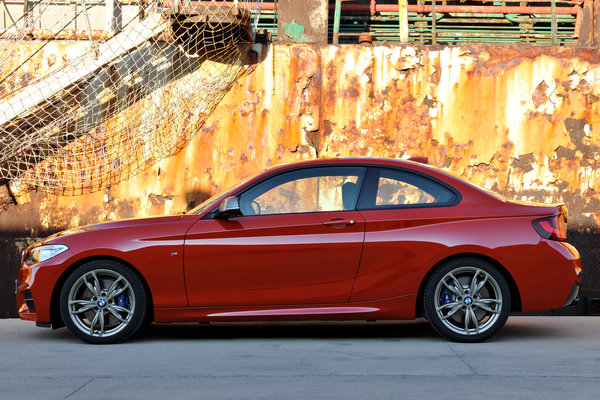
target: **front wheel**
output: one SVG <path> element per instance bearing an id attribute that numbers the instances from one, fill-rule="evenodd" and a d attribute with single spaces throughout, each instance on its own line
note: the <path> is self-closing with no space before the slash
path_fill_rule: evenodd
<path id="1" fill-rule="evenodd" d="M 424 292 L 424 306 L 427 319 L 436 331 L 449 339 L 462 342 L 473 342 L 485 340 L 497 333 L 504 326 L 511 308 L 510 289 L 503 275 L 491 264 L 482 260 L 474 258 L 461 258 L 450 261 L 439 268 L 431 275 Z"/>
<path id="2" fill-rule="evenodd" d="M 144 287 L 137 275 L 130 269 L 118 262 L 107 260 L 96 260 L 85 264 L 75 270 L 67 279 L 61 291 L 60 300 L 60 306 L 61 316 L 67 328 L 77 337 L 89 343 L 100 344 L 116 343 L 125 340 L 137 331 L 143 322 L 147 307 L 147 299 Z"/>

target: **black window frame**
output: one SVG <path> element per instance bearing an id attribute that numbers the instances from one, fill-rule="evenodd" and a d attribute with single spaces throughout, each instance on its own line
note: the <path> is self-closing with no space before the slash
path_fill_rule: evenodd
<path id="1" fill-rule="evenodd" d="M 416 171 L 408 169 L 383 166 L 370 166 L 367 171 L 359 196 L 356 209 L 359 211 L 374 210 L 399 209 L 432 208 L 451 207 L 456 205 L 462 200 L 462 195 L 458 190 L 444 182 L 429 175 Z M 434 184 L 446 189 L 454 195 L 453 199 L 445 202 L 405 204 L 383 205 L 376 205 L 376 200 L 381 172 L 385 170 L 402 173 L 409 177 L 412 176 L 427 180 Z M 413 186 L 420 188 L 419 184 Z M 411 184 L 410 179 L 406 183 Z"/>

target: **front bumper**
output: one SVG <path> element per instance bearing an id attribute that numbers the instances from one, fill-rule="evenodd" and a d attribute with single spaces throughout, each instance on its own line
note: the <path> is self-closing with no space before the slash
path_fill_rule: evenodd
<path id="1" fill-rule="evenodd" d="M 21 268 L 19 271 L 18 278 L 15 282 L 15 292 L 19 315 L 21 319 L 28 320 L 37 321 L 37 315 L 32 292 L 29 284 L 32 280 L 31 268 Z"/>
<path id="2" fill-rule="evenodd" d="M 56 283 L 61 273 L 64 269 L 61 264 L 67 256 L 66 252 L 46 262 L 33 265 L 22 264 L 17 274 L 16 291 L 16 302 L 20 318 L 26 320 L 49 323 L 51 320 L 51 300 Z"/>

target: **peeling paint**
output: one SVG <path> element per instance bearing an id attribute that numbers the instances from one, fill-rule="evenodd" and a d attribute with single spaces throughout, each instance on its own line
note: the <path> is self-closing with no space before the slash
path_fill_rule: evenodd
<path id="1" fill-rule="evenodd" d="M 311 40 L 304 34 L 304 26 L 293 21 L 284 25 L 284 32 L 286 36 L 290 38 L 293 42 L 300 43 L 305 43 Z"/>

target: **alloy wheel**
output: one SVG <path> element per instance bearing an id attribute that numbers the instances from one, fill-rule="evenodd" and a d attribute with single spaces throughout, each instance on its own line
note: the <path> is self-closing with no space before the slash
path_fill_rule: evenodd
<path id="1" fill-rule="evenodd" d="M 450 339 L 463 342 L 474 342 L 488 339 L 499 331 L 505 323 L 511 308 L 511 292 L 505 276 L 499 271 L 497 267 L 483 260 L 472 257 L 462 257 L 447 262 L 436 269 L 431 275 L 427 282 L 424 292 L 423 302 L 425 315 L 435 330 L 444 336 Z"/>
<path id="2" fill-rule="evenodd" d="M 68 296 L 68 309 L 70 317 L 77 328 L 91 336 L 98 337 L 111 336 L 123 330 L 132 319 L 136 299 L 131 285 L 124 276 L 114 271 L 106 269 L 91 270 L 79 277 L 72 286 Z"/>
<path id="3" fill-rule="evenodd" d="M 439 318 L 447 328 L 459 334 L 469 335 L 483 333 L 493 326 L 498 319 L 502 310 L 503 299 L 501 290 L 497 281 L 487 272 L 477 267 L 466 266 L 455 269 L 447 273 L 439 282 L 435 291 L 435 309 Z"/>

